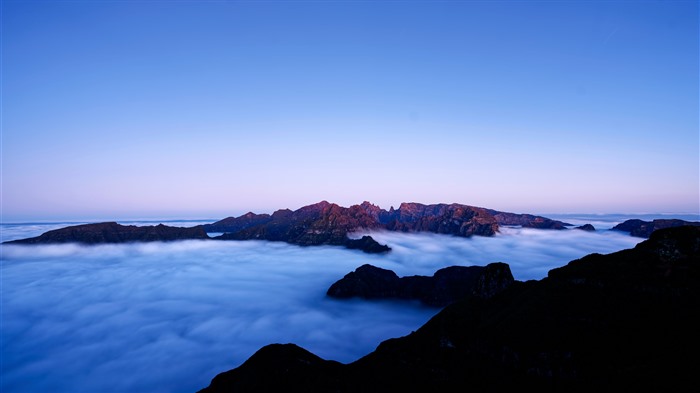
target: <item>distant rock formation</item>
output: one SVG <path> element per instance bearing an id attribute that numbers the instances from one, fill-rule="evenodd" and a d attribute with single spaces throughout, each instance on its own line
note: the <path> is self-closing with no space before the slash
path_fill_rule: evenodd
<path id="1" fill-rule="evenodd" d="M 265 224 L 271 221 L 272 217 L 268 214 L 256 214 L 249 212 L 238 217 L 228 217 L 226 218 L 211 224 L 207 224 L 203 225 L 204 230 L 209 233 L 216 232 L 220 232 L 224 233 L 229 232 L 237 232 L 252 227 Z"/>
<path id="2" fill-rule="evenodd" d="M 214 238 L 221 240 L 257 240 L 280 241 L 303 246 L 322 245 L 337 245 L 372 253 L 390 251 L 389 247 L 381 245 L 369 236 L 353 240 L 348 237 L 349 233 L 359 229 L 368 229 L 377 228 L 379 224 L 375 218 L 364 208 L 369 205 L 356 205 L 350 208 L 345 208 L 323 201 L 319 203 L 303 207 L 295 211 L 287 209 L 275 211 L 266 223 L 248 227 L 234 232 L 227 233 Z"/>
<path id="3" fill-rule="evenodd" d="M 613 227 L 612 229 L 626 232 L 630 232 L 631 235 L 636 237 L 649 238 L 653 232 L 660 229 L 676 227 L 688 225 L 691 226 L 700 226 L 700 222 L 694 222 L 677 219 L 656 219 L 650 222 L 637 219 L 630 219 Z"/>
<path id="4" fill-rule="evenodd" d="M 380 268 L 367 264 L 360 267 L 335 283 L 327 291 L 328 296 L 338 298 L 360 297 L 367 299 L 382 299 L 386 298 L 413 299 L 419 300 L 430 306 L 443 307 L 455 301 L 470 296 L 488 298 L 503 290 L 513 283 L 514 279 L 508 265 L 504 263 L 493 263 L 486 266 L 472 266 L 468 267 L 456 266 L 449 267 L 438 270 L 432 277 L 424 276 L 411 276 L 399 278 L 393 271 Z"/>
<path id="5" fill-rule="evenodd" d="M 154 226 L 130 226 L 121 225 L 115 222 L 105 222 L 101 223 L 87 224 L 67 227 L 49 231 L 37 237 L 10 241 L 5 243 L 18 244 L 36 244 L 67 243 L 71 242 L 87 244 L 139 242 L 166 241 L 193 239 L 210 239 L 202 226 L 188 227 L 172 227 L 161 224 Z"/>
<path id="6" fill-rule="evenodd" d="M 370 237 L 364 241 L 349 240 L 349 236 L 352 232 L 373 230 L 383 230 L 407 232 L 427 232 L 467 237 L 475 235 L 484 236 L 492 236 L 498 231 L 499 219 L 508 225 L 520 225 L 533 228 L 543 228 L 564 229 L 568 224 L 538 216 L 500 212 L 472 206 L 457 204 L 443 204 L 425 205 L 417 203 L 403 203 L 396 209 L 384 210 L 366 201 L 361 204 L 346 208 L 326 201 L 306 206 L 294 211 L 287 209 L 275 211 L 272 215 L 248 213 L 236 218 L 230 217 L 212 224 L 206 225 L 205 229 L 210 232 L 226 232 L 215 239 L 224 240 L 249 240 L 253 239 L 275 241 L 282 241 L 303 246 L 318 245 L 338 245 L 370 252 L 384 252 L 390 249 L 386 246 L 380 246 Z"/>
<path id="7" fill-rule="evenodd" d="M 421 328 L 407 336 L 383 341 L 373 353 L 349 364 L 326 361 L 293 344 L 265 346 L 238 368 L 217 375 L 201 393 L 293 391 L 318 392 L 456 392 L 545 391 L 549 392 L 634 391 L 685 391 L 696 384 L 697 363 L 694 359 L 700 350 L 697 334 L 700 328 L 700 227 L 684 226 L 659 230 L 634 248 L 606 255 L 592 254 L 549 272 L 548 277 L 539 281 L 515 282 L 499 294 L 488 298 L 472 296 L 447 306 Z"/>
<path id="8" fill-rule="evenodd" d="M 248 213 L 238 217 L 229 217 L 201 227 L 187 228 L 177 228 L 160 225 L 156 227 L 125 227 L 115 223 L 88 224 L 87 228 L 70 227 L 48 232 L 36 238 L 19 240 L 13 242 L 29 244 L 62 242 L 101 243 L 117 243 L 127 241 L 171 240 L 208 238 L 207 233 L 224 232 L 214 240 L 257 240 L 280 241 L 303 246 L 326 245 L 341 246 L 370 253 L 382 253 L 390 250 L 389 246 L 380 244 L 368 235 L 354 240 L 350 233 L 361 231 L 382 230 L 409 232 L 427 232 L 467 237 L 475 235 L 492 237 L 498 230 L 500 221 L 507 225 L 521 225 L 525 227 L 564 229 L 568 224 L 538 216 L 500 212 L 461 204 L 445 204 L 425 205 L 417 203 L 402 203 L 398 209 L 384 210 L 368 202 L 346 208 L 325 200 L 293 211 L 288 209 L 277 210 L 272 215 Z"/>
<path id="9" fill-rule="evenodd" d="M 521 226 L 524 228 L 547 229 L 554 229 L 561 230 L 574 225 L 558 221 L 549 219 L 545 217 L 526 214 L 517 214 L 497 211 L 490 209 L 485 210 L 494 217 L 499 225 L 504 225 Z"/>
<path id="10" fill-rule="evenodd" d="M 587 231 L 595 231 L 595 227 L 593 225 L 589 224 L 583 224 L 585 225 L 578 226 L 573 229 L 577 229 Z"/>
<path id="11" fill-rule="evenodd" d="M 374 219 L 358 206 L 350 208 L 345 208 L 323 201 L 316 204 L 306 206 L 294 211 L 288 209 L 278 210 L 274 212 L 267 223 L 222 235 L 216 238 L 228 240 L 244 240 L 255 239 L 277 241 L 283 241 L 294 244 L 305 245 L 336 244 L 344 244 L 347 238 L 347 234 L 357 229 L 370 229 L 375 228 L 379 225 Z"/>
<path id="12" fill-rule="evenodd" d="M 454 235 L 464 237 L 469 237 L 473 235 L 486 236 L 493 236 L 498 230 L 498 224 L 495 218 L 483 208 L 457 204 L 445 204 L 425 205 L 417 203 L 402 203 L 398 209 L 381 214 L 382 220 L 382 228 L 392 231 L 411 232 L 428 232 Z"/>

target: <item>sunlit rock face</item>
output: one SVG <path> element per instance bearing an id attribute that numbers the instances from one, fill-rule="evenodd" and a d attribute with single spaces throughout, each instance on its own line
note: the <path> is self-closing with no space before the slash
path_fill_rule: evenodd
<path id="1" fill-rule="evenodd" d="M 257 239 L 286 241 L 295 244 L 308 245 L 341 243 L 348 233 L 360 230 L 382 229 L 404 232 L 428 232 L 468 237 L 473 235 L 492 236 L 499 230 L 499 224 L 516 225 L 531 228 L 547 228 L 564 229 L 568 224 L 538 216 L 508 213 L 460 204 L 440 204 L 426 205 L 418 203 L 403 203 L 396 209 L 385 210 L 366 201 L 361 204 L 345 208 L 333 203 L 324 201 L 293 211 L 287 209 L 279 210 L 271 215 L 257 215 L 250 213 L 236 218 L 230 217 L 205 227 L 210 232 L 228 232 L 222 239 Z"/>
<path id="2" fill-rule="evenodd" d="M 700 350 L 700 343 L 696 338 L 700 323 L 700 227 L 685 226 L 658 230 L 647 240 L 633 248 L 605 255 L 592 254 L 550 271 L 547 277 L 538 281 L 515 282 L 503 291 L 489 298 L 471 296 L 448 306 L 415 332 L 401 338 L 384 341 L 370 354 L 347 365 L 321 359 L 294 345 L 272 345 L 264 347 L 240 367 L 217 375 L 202 393 L 279 391 L 334 392 L 437 391 L 445 392 L 478 391 L 494 392 L 521 389 L 536 391 L 569 391 L 578 392 L 624 390 L 654 391 L 663 390 L 685 390 L 696 382 L 694 357 Z M 382 270 L 381 276 L 392 283 L 399 279 Z"/>
<path id="3" fill-rule="evenodd" d="M 398 209 L 394 211 L 386 225 L 386 229 L 407 232 L 428 232 L 454 235 L 468 237 L 473 235 L 492 236 L 498 231 L 498 225 L 494 217 L 484 209 L 471 206 L 456 204 L 445 204 L 425 205 L 417 203 L 402 203 Z"/>
<path id="4" fill-rule="evenodd" d="M 348 235 L 354 232 L 380 229 L 401 232 L 427 232 L 465 237 L 477 236 L 492 236 L 499 231 L 499 219 L 506 225 L 517 225 L 525 227 L 564 229 L 566 224 L 561 222 L 537 216 L 499 212 L 472 206 L 457 204 L 442 204 L 426 205 L 418 203 L 403 203 L 396 209 L 385 210 L 366 201 L 361 204 L 346 208 L 326 201 L 322 201 L 293 211 L 286 209 L 278 210 L 271 215 L 248 213 L 239 217 L 230 217 L 204 227 L 211 232 L 227 232 L 216 238 L 223 240 L 248 240 L 252 239 L 276 241 L 282 241 L 303 246 L 320 245 L 338 245 L 371 253 L 379 253 L 389 251 L 389 247 L 378 244 L 371 237 L 362 242 L 350 241 Z"/>
<path id="5" fill-rule="evenodd" d="M 262 217 L 263 223 L 245 228 L 234 232 L 227 233 L 215 238 L 222 240 L 259 240 L 280 241 L 303 246 L 330 245 L 344 246 L 351 249 L 358 249 L 368 253 L 381 253 L 391 250 L 385 245 L 381 245 L 368 236 L 361 239 L 350 239 L 347 234 L 359 229 L 372 229 L 380 227 L 380 223 L 365 210 L 362 206 L 356 205 L 350 208 L 346 208 L 324 201 L 315 204 L 303 207 L 295 211 L 286 210 L 278 210 L 268 218 Z"/>
<path id="6" fill-rule="evenodd" d="M 388 250 L 378 248 L 373 244 L 350 247 L 348 241 L 348 235 L 354 232 L 380 229 L 401 232 L 427 232 L 465 237 L 478 236 L 494 236 L 499 230 L 499 224 L 520 226 L 528 228 L 564 229 L 568 224 L 538 216 L 508 213 L 460 204 L 440 204 L 426 205 L 418 203 L 403 203 L 396 209 L 385 210 L 367 201 L 347 208 L 324 201 L 293 211 L 286 209 L 276 211 L 270 216 L 250 213 L 236 218 L 230 217 L 206 227 L 209 231 L 228 232 L 216 238 L 227 240 L 247 240 L 252 239 L 280 241 L 301 245 L 341 245 L 351 248 L 358 248 L 368 252 L 383 252 Z"/>
<path id="7" fill-rule="evenodd" d="M 242 240 L 255 239 L 277 241 L 283 241 L 294 244 L 303 245 L 319 245 L 323 244 L 336 245 L 342 245 L 347 239 L 347 234 L 358 229 L 371 229 L 380 227 L 380 223 L 357 204 L 350 208 L 345 208 L 333 203 L 323 201 L 316 204 L 303 207 L 295 211 L 285 210 L 279 210 L 273 213 L 269 222 L 235 232 L 222 235 L 220 239 L 231 239 Z"/>

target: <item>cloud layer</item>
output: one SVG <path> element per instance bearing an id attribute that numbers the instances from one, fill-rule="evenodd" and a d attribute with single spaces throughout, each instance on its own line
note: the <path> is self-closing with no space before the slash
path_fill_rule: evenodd
<path id="1" fill-rule="evenodd" d="M 365 262 L 396 271 L 398 275 L 429 274 L 442 267 L 452 265 L 480 265 L 495 261 L 508 262 L 517 280 L 544 278 L 547 270 L 592 252 L 605 253 L 631 247 L 641 240 L 615 232 L 551 231 L 505 228 L 498 237 L 464 239 L 438 235 L 420 235 L 383 232 L 371 234 L 394 249 L 387 255 L 370 255 L 333 247 L 300 247 L 279 243 L 248 241 L 244 242 L 192 241 L 83 247 L 76 245 L 36 246 L 2 246 L 2 380 L 0 388 L 3 392 L 193 392 L 207 385 L 217 373 L 237 366 L 262 346 L 274 342 L 294 342 L 325 358 L 348 363 L 373 350 L 384 339 L 409 334 L 438 311 L 415 303 L 392 301 L 335 300 L 324 297 L 328 286 Z"/>

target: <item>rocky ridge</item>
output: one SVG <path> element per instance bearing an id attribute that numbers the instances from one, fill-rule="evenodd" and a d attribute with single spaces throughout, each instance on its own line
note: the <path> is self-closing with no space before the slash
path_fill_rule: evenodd
<path id="1" fill-rule="evenodd" d="M 271 216 L 249 213 L 240 217 L 230 217 L 205 227 L 207 230 L 226 233 L 215 238 L 225 240 L 249 240 L 254 239 L 286 242 L 301 245 L 339 245 L 348 246 L 349 234 L 359 231 L 384 230 L 406 232 L 427 232 L 467 237 L 475 235 L 482 236 L 492 236 L 498 232 L 499 224 L 508 225 L 519 225 L 532 228 L 565 229 L 568 224 L 543 217 L 524 214 L 507 213 L 461 204 L 440 204 L 426 205 L 418 203 L 403 203 L 396 209 L 385 210 L 366 201 L 346 208 L 326 201 L 306 206 L 294 211 L 286 209 L 275 211 Z"/>
<path id="2" fill-rule="evenodd" d="M 388 246 L 379 244 L 369 235 L 356 240 L 349 235 L 355 232 L 378 230 L 409 232 L 427 232 L 465 237 L 476 236 L 492 236 L 497 233 L 500 225 L 519 225 L 530 228 L 553 229 L 565 229 L 569 224 L 539 216 L 501 212 L 462 204 L 437 204 L 403 203 L 396 209 L 385 210 L 366 201 L 346 208 L 324 201 L 295 210 L 283 209 L 275 211 L 272 215 L 249 212 L 239 217 L 231 217 L 199 227 L 189 228 L 168 227 L 163 225 L 142 227 L 124 226 L 111 222 L 68 227 L 48 232 L 35 238 L 18 240 L 12 243 L 33 244 L 74 242 L 90 244 L 138 241 L 162 241 L 209 238 L 205 233 L 224 232 L 214 240 L 256 240 L 281 241 L 302 246 L 331 245 L 361 250 L 370 253 L 382 253 L 391 250 Z"/>
<path id="3" fill-rule="evenodd" d="M 188 227 L 172 227 L 161 224 L 153 226 L 146 226 L 122 225 L 115 222 L 103 222 L 105 223 L 86 224 L 66 227 L 50 231 L 36 237 L 5 242 L 11 244 L 36 244 L 65 243 L 72 242 L 86 244 L 113 243 L 167 241 L 194 239 L 210 239 L 202 226 Z"/>

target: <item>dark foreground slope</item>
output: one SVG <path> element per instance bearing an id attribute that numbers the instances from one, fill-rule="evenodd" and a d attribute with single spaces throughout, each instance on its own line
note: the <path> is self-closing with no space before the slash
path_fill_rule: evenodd
<path id="1" fill-rule="evenodd" d="M 100 223 L 71 226 L 50 231 L 36 237 L 11 241 L 5 243 L 20 244 L 29 244 L 74 243 L 92 244 L 105 243 L 115 243 L 182 240 L 191 239 L 210 239 L 202 226 L 188 227 L 172 227 L 161 224 L 154 226 L 130 226 L 121 225 L 115 222 Z"/>
<path id="2" fill-rule="evenodd" d="M 504 391 L 509 389 L 543 391 L 693 391 L 697 386 L 696 376 L 700 343 L 697 337 L 700 325 L 700 227 L 679 227 L 660 230 L 634 248 L 606 255 L 592 254 L 549 272 L 548 277 L 539 281 L 516 282 L 499 294 L 487 299 L 472 297 L 448 306 L 417 331 L 405 337 L 384 341 L 374 352 L 348 365 L 324 360 L 293 344 L 265 346 L 238 368 L 217 375 L 203 392 L 263 392 L 276 391 L 347 392 Z"/>

